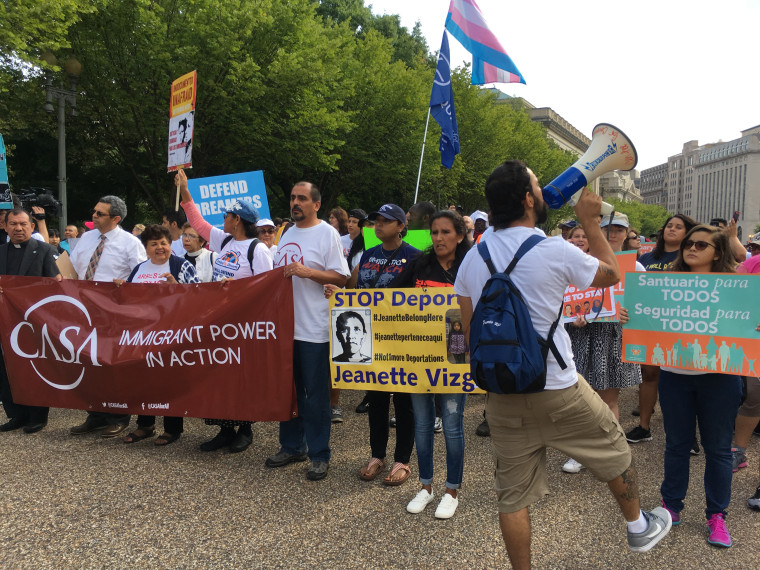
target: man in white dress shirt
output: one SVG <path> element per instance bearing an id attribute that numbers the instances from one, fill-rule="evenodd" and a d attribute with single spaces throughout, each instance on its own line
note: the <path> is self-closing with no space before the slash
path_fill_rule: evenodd
<path id="1" fill-rule="evenodd" d="M 147 259 L 145 250 L 139 239 L 118 226 L 128 213 L 125 202 L 117 196 L 104 196 L 98 202 L 92 212 L 92 220 L 94 229 L 83 234 L 71 255 L 71 261 L 80 279 L 113 283 L 113 279 L 127 279 L 134 267 Z M 113 414 L 101 412 L 89 412 L 86 421 L 82 424 L 71 428 L 70 433 L 75 436 L 103 429 L 102 437 L 108 438 L 116 437 L 127 429 L 130 419 L 130 415 Z M 95 263 L 94 254 L 102 241 L 103 245 L 99 259 Z"/>

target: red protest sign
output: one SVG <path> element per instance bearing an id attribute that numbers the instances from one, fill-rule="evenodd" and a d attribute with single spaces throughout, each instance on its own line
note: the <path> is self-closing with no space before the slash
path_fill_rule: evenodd
<path id="1" fill-rule="evenodd" d="M 126 284 L 117 288 L 114 284 L 27 277 L 0 277 L 0 337 L 14 400 L 23 404 L 113 412 L 262 421 L 280 421 L 292 418 L 297 408 L 292 376 L 293 308 L 292 286 L 279 269 L 255 277 L 227 282 L 192 285 L 160 284 Z"/>

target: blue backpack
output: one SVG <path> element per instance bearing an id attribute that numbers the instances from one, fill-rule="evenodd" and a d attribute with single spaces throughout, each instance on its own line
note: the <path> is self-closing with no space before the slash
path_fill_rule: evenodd
<path id="1" fill-rule="evenodd" d="M 496 272 L 486 242 L 480 241 L 477 249 L 492 275 L 485 284 L 480 298 L 474 310 L 470 326 L 471 375 L 479 387 L 488 392 L 507 394 L 539 392 L 544 389 L 546 382 L 546 359 L 550 349 L 563 370 L 567 367 L 555 345 L 553 336 L 559 322 L 560 314 L 551 327 L 547 339 L 541 338 L 535 330 L 528 309 L 520 292 L 509 275 L 520 259 L 534 246 L 545 238 L 534 234 L 523 242 L 508 267 L 502 272 Z"/>

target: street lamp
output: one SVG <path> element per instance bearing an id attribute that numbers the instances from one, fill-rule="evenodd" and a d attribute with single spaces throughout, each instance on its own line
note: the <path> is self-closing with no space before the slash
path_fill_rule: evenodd
<path id="1" fill-rule="evenodd" d="M 53 100 L 57 98 L 58 104 L 58 181 L 59 199 L 61 203 L 61 215 L 59 221 L 60 233 L 63 235 L 67 222 L 66 166 L 65 123 L 65 109 L 67 101 L 71 107 L 71 115 L 76 116 L 76 99 L 77 95 L 76 88 L 77 81 L 82 69 L 82 64 L 73 57 L 66 59 L 64 67 L 69 79 L 69 89 L 65 88 L 62 81 L 57 87 L 53 85 L 53 75 L 49 68 L 45 72 L 46 102 L 43 109 L 51 115 L 54 111 Z M 57 65 L 57 60 L 51 52 L 47 51 L 42 55 L 42 59 L 51 67 Z"/>

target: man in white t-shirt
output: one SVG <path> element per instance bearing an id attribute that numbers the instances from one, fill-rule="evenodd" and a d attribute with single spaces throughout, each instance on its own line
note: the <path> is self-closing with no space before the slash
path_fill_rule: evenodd
<path id="1" fill-rule="evenodd" d="M 321 195 L 316 186 L 308 182 L 299 182 L 293 187 L 290 197 L 291 216 L 296 224 L 280 238 L 273 267 L 285 267 L 284 275 L 292 279 L 294 299 L 294 334 L 293 369 L 299 416 L 280 424 L 280 451 L 266 460 L 266 467 L 281 467 L 290 463 L 311 460 L 311 466 L 307 474 L 308 480 L 319 480 L 326 477 L 330 458 L 329 442 L 331 426 L 330 402 L 328 302 L 324 295 L 324 286 L 330 284 L 343 288 L 349 276 L 348 266 L 342 252 L 339 234 L 328 224 L 317 217 L 321 202 Z"/>
<path id="2" fill-rule="evenodd" d="M 549 494 L 545 466 L 547 447 L 553 447 L 583 463 L 598 479 L 607 482 L 627 521 L 629 547 L 635 551 L 648 551 L 670 530 L 672 517 L 661 506 L 650 512 L 641 512 L 635 472 L 624 433 L 610 410 L 575 370 L 569 336 L 562 326 L 554 332 L 554 342 L 567 367 L 562 369 L 551 352 L 547 357 L 546 390 L 528 394 L 486 394 L 486 412 L 497 462 L 495 474 L 501 530 L 513 568 L 530 568 L 530 528 L 529 505 Z M 585 190 L 574 211 L 587 233 L 590 256 L 559 237 L 544 239 L 527 252 L 511 273 L 512 280 L 523 295 L 536 332 L 545 338 L 557 317 L 566 287 L 571 283 L 580 288 L 612 286 L 619 281 L 620 271 L 614 255 L 598 224 L 602 198 Z M 544 233 L 534 227 L 546 220 L 546 206 L 536 176 L 521 161 L 508 161 L 496 168 L 487 180 L 485 192 L 490 208 L 490 220 L 495 230 L 486 241 L 495 268 L 502 271 L 507 267 L 521 244 L 531 235 Z M 459 298 L 462 320 L 468 333 L 473 310 L 491 273 L 475 246 L 462 261 L 455 284 Z"/>

